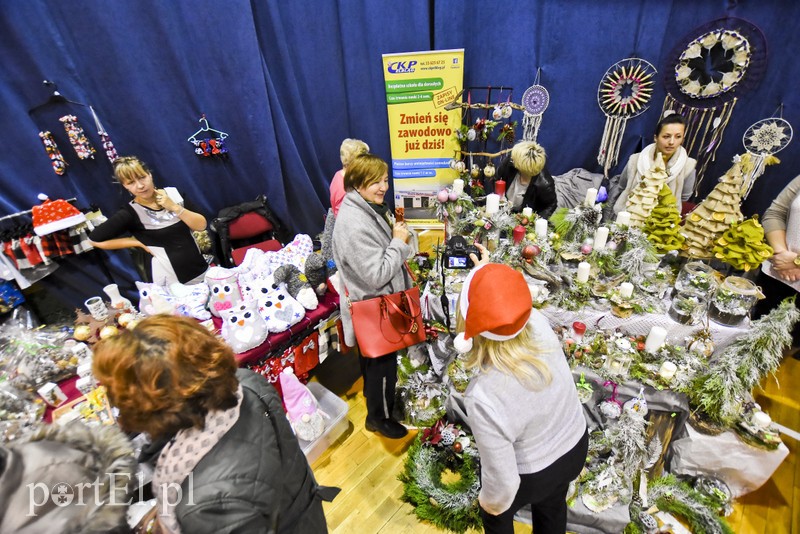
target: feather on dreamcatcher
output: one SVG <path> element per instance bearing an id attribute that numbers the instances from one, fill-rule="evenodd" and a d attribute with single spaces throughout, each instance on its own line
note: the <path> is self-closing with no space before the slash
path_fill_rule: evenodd
<path id="1" fill-rule="evenodd" d="M 756 87 L 760 81 L 766 68 L 767 51 L 765 37 L 757 27 L 742 19 L 729 17 L 713 21 L 694 30 L 675 46 L 667 59 L 664 80 L 667 92 L 661 114 L 669 109 L 680 114 L 687 120 L 683 146 L 691 156 L 697 160 L 696 171 L 695 196 L 698 191 L 708 164 L 714 160 L 738 98 L 743 93 Z"/>
<path id="2" fill-rule="evenodd" d="M 603 175 L 608 177 L 608 170 L 617 163 L 622 139 L 628 119 L 638 116 L 647 109 L 653 93 L 654 81 L 657 71 L 651 63 L 639 58 L 628 58 L 614 64 L 605 72 L 598 89 L 598 104 L 607 118 L 598 154 L 598 162 L 603 168 Z"/>
<path id="3" fill-rule="evenodd" d="M 789 122 L 779 116 L 760 120 L 749 127 L 743 136 L 742 141 L 745 148 L 750 155 L 753 166 L 752 170 L 744 176 L 742 187 L 742 198 L 746 199 L 752 189 L 755 182 L 764 172 L 766 166 L 780 162 L 774 155 L 784 149 L 791 142 L 793 135 L 793 130 Z"/>
<path id="4" fill-rule="evenodd" d="M 549 93 L 545 87 L 539 84 L 541 69 L 538 69 L 534 84 L 525 91 L 522 97 L 521 103 L 524 109 L 523 124 L 523 140 L 536 142 L 544 111 L 548 108 L 550 98 Z"/>

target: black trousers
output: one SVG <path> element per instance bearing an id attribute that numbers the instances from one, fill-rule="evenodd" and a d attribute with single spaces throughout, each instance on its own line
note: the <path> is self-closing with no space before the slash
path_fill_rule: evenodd
<path id="1" fill-rule="evenodd" d="M 521 483 L 511 507 L 500 515 L 492 515 L 481 509 L 481 517 L 486 534 L 514 534 L 513 517 L 524 505 L 531 504 L 533 530 L 534 534 L 565 534 L 567 521 L 567 510 L 566 497 L 570 482 L 577 478 L 584 466 L 588 450 L 588 430 L 578 443 L 570 450 L 548 467 L 536 473 L 520 475 Z"/>
<path id="2" fill-rule="evenodd" d="M 390 418 L 393 412 L 397 377 L 397 354 L 393 352 L 376 358 L 368 358 L 359 356 L 361 370 L 364 382 L 363 392 L 366 400 L 368 418 L 375 421 Z"/>
<path id="3" fill-rule="evenodd" d="M 762 272 L 758 276 L 755 283 L 761 288 L 765 298 L 758 301 L 754 307 L 752 314 L 752 319 L 757 319 L 767 314 L 779 305 L 782 300 L 792 296 L 796 296 L 795 305 L 800 309 L 800 296 L 795 289 L 772 277 Z M 792 331 L 793 343 L 793 348 L 800 348 L 800 322 L 798 322 Z"/>

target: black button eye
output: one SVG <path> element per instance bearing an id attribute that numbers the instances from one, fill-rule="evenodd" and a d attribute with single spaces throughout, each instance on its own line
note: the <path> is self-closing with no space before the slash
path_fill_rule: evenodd
<path id="1" fill-rule="evenodd" d="M 142 291 L 142 295 L 143 297 L 147 297 L 149 296 L 149 292 L 147 290 L 143 290 L 145 291 Z"/>
<path id="2" fill-rule="evenodd" d="M 238 320 L 239 319 L 235 316 L 231 316 L 230 321 L 232 323 L 236 323 Z"/>
<path id="3" fill-rule="evenodd" d="M 261 290 L 262 294 L 266 294 L 268 293 L 268 289 L 266 288 L 261 288 Z"/>
<path id="4" fill-rule="evenodd" d="M 213 290 L 214 293 L 219 293 L 219 287 L 214 287 Z"/>
<path id="5" fill-rule="evenodd" d="M 266 301 L 265 304 L 266 307 L 271 307 L 273 305 L 272 301 Z"/>
<path id="6" fill-rule="evenodd" d="M 250 312 L 246 312 L 244 315 L 244 318 L 247 319 L 251 318 L 251 314 Z"/>
<path id="7" fill-rule="evenodd" d="M 224 291 L 229 292 L 230 290 L 230 286 L 227 285 L 223 287 Z"/>
<path id="8" fill-rule="evenodd" d="M 278 285 L 276 284 L 272 284 L 271 288 L 272 286 L 272 290 L 273 289 L 277 290 L 278 289 Z"/>
<path id="9" fill-rule="evenodd" d="M 278 298 L 280 300 L 284 300 L 285 298 L 285 296 L 283 295 L 279 295 Z"/>

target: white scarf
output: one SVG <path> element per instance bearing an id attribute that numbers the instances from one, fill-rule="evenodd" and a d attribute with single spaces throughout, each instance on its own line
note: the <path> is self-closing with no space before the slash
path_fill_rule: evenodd
<path id="1" fill-rule="evenodd" d="M 666 183 L 672 190 L 672 185 L 675 181 L 676 177 L 680 175 L 688 159 L 687 151 L 681 146 L 665 164 L 667 172 L 669 176 Z M 652 143 L 644 148 L 640 154 L 637 163 L 637 172 L 639 176 L 645 176 L 651 171 L 655 158 L 656 143 Z M 681 191 L 676 191 L 675 194 L 680 200 Z"/>
<path id="2" fill-rule="evenodd" d="M 792 202 L 790 208 L 786 226 L 786 242 L 788 250 L 793 252 L 800 253 L 800 194 L 798 194 Z M 779 277 L 774 270 L 770 261 L 767 260 L 762 263 L 762 271 L 766 274 L 788 285 L 800 293 L 800 281 L 790 282 Z"/>

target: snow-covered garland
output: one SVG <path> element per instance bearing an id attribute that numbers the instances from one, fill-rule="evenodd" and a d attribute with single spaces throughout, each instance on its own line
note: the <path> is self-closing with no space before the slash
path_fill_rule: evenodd
<path id="1" fill-rule="evenodd" d="M 397 478 L 403 483 L 402 500 L 412 505 L 418 518 L 431 523 L 437 527 L 459 533 L 472 529 L 480 529 L 482 525 L 477 500 L 480 489 L 478 454 L 470 435 L 458 426 L 448 423 L 442 419 L 433 426 L 419 433 L 409 450 L 405 461 L 404 470 Z M 452 478 L 453 482 L 446 482 L 443 478 Z M 446 471 L 450 472 L 449 476 L 444 476 Z"/>

